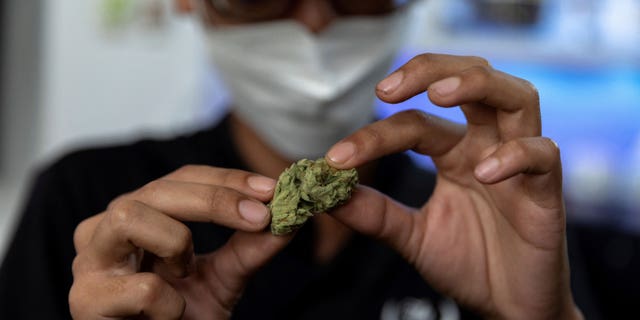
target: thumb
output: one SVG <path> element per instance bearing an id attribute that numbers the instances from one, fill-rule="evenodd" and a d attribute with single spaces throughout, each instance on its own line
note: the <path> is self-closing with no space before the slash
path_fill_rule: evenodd
<path id="1" fill-rule="evenodd" d="M 243 291 L 248 279 L 289 243 L 293 236 L 274 236 L 268 231 L 256 233 L 237 231 L 224 246 L 205 257 L 205 262 L 201 266 L 203 275 L 208 283 L 211 291 L 215 293 L 220 304 L 228 310 L 231 310 Z"/>
<path id="2" fill-rule="evenodd" d="M 408 249 L 415 243 L 419 243 L 420 239 L 417 239 L 421 233 L 415 232 L 417 216 L 414 209 L 405 206 L 383 194 L 371 188 L 365 186 L 359 185 L 352 197 L 347 203 L 331 212 L 332 216 L 344 224 L 358 232 L 381 240 L 388 244 L 407 258 L 409 253 Z"/>

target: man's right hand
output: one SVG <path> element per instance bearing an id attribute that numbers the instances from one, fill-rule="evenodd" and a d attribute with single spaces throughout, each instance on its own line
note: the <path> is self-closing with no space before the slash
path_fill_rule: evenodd
<path id="1" fill-rule="evenodd" d="M 248 278 L 288 243 L 291 237 L 274 236 L 267 232 L 261 232 L 270 222 L 270 214 L 264 203 L 272 198 L 275 183 L 273 179 L 242 171 L 201 166 L 186 166 L 133 192 L 115 199 L 105 212 L 83 221 L 76 229 L 74 240 L 77 255 L 73 264 L 74 281 L 69 296 L 71 314 L 76 319 L 114 319 L 140 316 L 152 319 L 213 319 L 228 318 L 232 309 L 239 298 Z M 238 230 L 224 246 L 209 254 L 195 256 L 190 231 L 181 221 L 209 222 Z"/>

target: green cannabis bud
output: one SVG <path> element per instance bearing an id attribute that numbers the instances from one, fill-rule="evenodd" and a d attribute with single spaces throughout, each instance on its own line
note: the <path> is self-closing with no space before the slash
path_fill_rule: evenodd
<path id="1" fill-rule="evenodd" d="M 306 159 L 300 160 L 293 164 L 280 175 L 275 190 L 274 197 L 268 206 L 272 213 L 271 232 L 276 235 L 286 235 L 301 227 L 307 220 L 315 214 L 324 212 L 341 204 L 349 199 L 355 186 L 359 182 L 356 169 L 341 170 L 329 166 L 324 158 L 315 161 Z"/>

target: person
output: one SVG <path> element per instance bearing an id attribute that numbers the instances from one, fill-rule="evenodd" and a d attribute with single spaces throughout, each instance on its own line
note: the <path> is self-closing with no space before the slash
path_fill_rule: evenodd
<path id="1" fill-rule="evenodd" d="M 424 53 L 385 76 L 400 41 L 406 6 L 396 1 L 296 0 L 201 0 L 195 8 L 206 24 L 210 51 L 235 100 L 228 115 L 212 128 L 167 140 L 144 140 L 128 145 L 88 149 L 72 153 L 42 171 L 35 182 L 19 226 L 0 272 L 0 319 L 114 319 L 129 318 L 172 319 L 275 318 L 312 319 L 341 318 L 420 319 L 441 318 L 576 319 L 583 317 L 574 299 L 589 300 L 571 288 L 559 148 L 551 139 L 542 137 L 538 92 L 529 82 L 493 69 L 484 58 Z M 271 218 L 266 204 L 273 195 L 276 178 L 294 159 L 323 155 L 334 168 L 358 168 L 361 182 L 351 200 L 328 214 L 320 214 L 291 236 L 275 236 L 265 231 Z M 383 102 L 396 103 L 425 92 L 433 103 L 442 107 L 460 106 L 468 122 L 463 126 L 414 109 L 373 122 L 373 91 Z M 408 149 L 432 157 L 438 172 L 420 171 L 403 152 Z M 178 0 L 179 7 L 189 11 L 194 9 L 187 0 Z"/>

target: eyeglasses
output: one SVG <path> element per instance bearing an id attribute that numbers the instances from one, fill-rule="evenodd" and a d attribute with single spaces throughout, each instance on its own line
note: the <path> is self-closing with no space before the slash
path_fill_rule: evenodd
<path id="1" fill-rule="evenodd" d="M 272 20 L 282 18 L 288 14 L 294 7 L 296 0 L 204 0 L 210 7 L 218 13 L 232 19 L 246 22 L 257 21 Z M 409 4 L 412 0 L 330 0 L 333 7 L 336 12 L 341 15 L 383 15 L 394 11 Z"/>

